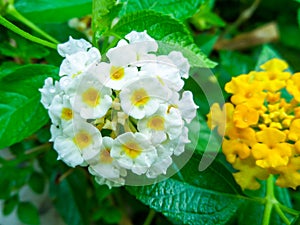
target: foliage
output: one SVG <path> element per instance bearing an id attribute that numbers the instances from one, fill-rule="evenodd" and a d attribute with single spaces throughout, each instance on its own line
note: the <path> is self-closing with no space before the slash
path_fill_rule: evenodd
<path id="1" fill-rule="evenodd" d="M 203 82 L 209 86 L 211 81 L 217 83 L 222 90 L 231 78 L 258 68 L 261 64 L 274 57 L 286 60 L 294 71 L 300 71 L 299 55 L 300 15 L 300 1 L 264 1 L 178 0 L 155 1 L 151 0 L 93 0 L 41 0 L 37 1 L 21 0 L 10 1 L 0 0 L 0 59 L 0 149 L 4 149 L 0 153 L 0 198 L 3 202 L 2 214 L 6 216 L 14 212 L 23 224 L 41 224 L 40 211 L 34 203 L 21 199 L 21 190 L 27 186 L 37 195 L 46 192 L 60 216 L 66 224 L 165 224 L 220 224 L 267 225 L 300 224 L 300 195 L 299 188 L 292 190 L 275 186 L 273 177 L 265 181 L 260 181 L 261 187 L 258 191 L 242 190 L 235 181 L 232 175 L 233 169 L 219 150 L 218 140 L 205 124 L 210 103 L 206 97 L 214 93 L 204 93 L 194 81 L 196 76 L 200 76 Z M 41 95 L 37 90 L 43 86 L 45 78 L 50 77 L 57 80 L 61 60 L 56 51 L 56 45 L 66 41 L 70 35 L 75 38 L 88 38 L 82 31 L 92 26 L 94 46 L 99 48 L 103 54 L 116 45 L 119 40 L 132 30 L 141 31 L 147 30 L 148 34 L 159 41 L 159 52 L 166 54 L 174 50 L 181 51 L 188 60 L 193 70 L 199 71 L 186 80 L 185 89 L 193 92 L 195 102 L 199 105 L 198 116 L 201 125 L 194 154 L 187 164 L 172 177 L 152 185 L 110 189 L 105 186 L 99 186 L 84 168 L 69 168 L 62 162 L 57 160 L 57 154 L 49 142 L 50 134 L 49 117 L 40 102 Z M 199 163 L 203 157 L 212 157 L 217 154 L 216 158 L 206 170 L 199 171 Z M 87 15 L 91 16 L 81 19 L 80 25 L 84 24 L 88 26 L 75 29 L 69 26 L 69 20 L 75 17 L 82 17 Z M 275 24 L 276 29 L 266 31 L 263 26 L 272 20 Z M 216 79 L 202 75 L 203 68 L 210 69 Z M 206 149 L 209 137 L 214 140 L 211 149 Z M 263 32 L 265 38 L 261 39 L 257 32 Z M 224 100 L 229 97 L 224 91 Z"/>

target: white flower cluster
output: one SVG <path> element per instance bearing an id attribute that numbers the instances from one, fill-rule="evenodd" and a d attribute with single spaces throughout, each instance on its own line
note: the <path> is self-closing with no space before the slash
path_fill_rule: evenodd
<path id="1" fill-rule="evenodd" d="M 172 162 L 172 155 L 177 156 L 184 152 L 185 144 L 189 143 L 187 125 L 196 115 L 197 107 L 194 102 L 191 91 L 182 91 L 184 83 L 183 78 L 189 78 L 189 64 L 186 58 L 179 52 L 174 51 L 167 55 L 155 55 L 158 49 L 158 43 L 145 32 L 133 31 L 120 40 L 115 48 L 110 49 L 106 54 L 109 62 L 101 62 L 101 56 L 99 50 L 83 39 L 75 40 L 70 37 L 68 42 L 58 45 L 58 52 L 64 59 L 60 67 L 59 75 L 62 79 L 54 82 L 52 78 L 46 78 L 44 87 L 40 89 L 42 96 L 41 102 L 48 111 L 52 122 L 51 129 L 52 136 L 50 141 L 54 142 L 54 149 L 58 152 L 58 157 L 71 167 L 79 165 L 88 167 L 90 173 L 96 177 L 96 181 L 101 184 L 106 184 L 110 187 L 124 185 L 129 173 L 136 175 L 144 175 L 149 178 L 154 178 L 165 173 Z"/>

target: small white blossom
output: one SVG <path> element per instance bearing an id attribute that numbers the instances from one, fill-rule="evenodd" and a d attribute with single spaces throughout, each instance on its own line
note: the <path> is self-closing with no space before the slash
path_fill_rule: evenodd
<path id="1" fill-rule="evenodd" d="M 158 56 L 155 60 L 148 62 L 141 66 L 141 75 L 146 76 L 154 77 L 155 78 L 164 86 L 165 86 L 174 91 L 178 91 L 182 89 L 184 82 L 181 78 L 179 71 L 179 70 L 168 57 L 164 56 Z"/>
<path id="2" fill-rule="evenodd" d="M 150 77 L 146 77 L 142 79 L 137 79 L 123 87 L 120 93 L 121 106 L 125 113 L 137 119 L 141 119 L 145 117 L 145 116 L 149 116 L 155 113 L 161 103 L 167 102 L 171 95 L 169 91 L 163 86 L 162 86 L 158 80 Z"/>
<path id="3" fill-rule="evenodd" d="M 48 109 L 50 106 L 54 97 L 61 92 L 61 90 L 58 82 L 56 81 L 54 82 L 52 77 L 47 77 L 44 82 L 44 86 L 38 90 L 41 92 L 41 102 L 46 109 Z"/>
<path id="4" fill-rule="evenodd" d="M 62 57 L 66 57 L 66 55 L 71 55 L 81 51 L 86 51 L 90 48 L 92 47 L 91 43 L 90 43 L 83 39 L 79 39 L 79 40 L 74 39 L 70 36 L 68 41 L 64 43 L 60 44 L 58 44 L 57 48 L 58 52 Z"/>
<path id="5" fill-rule="evenodd" d="M 54 147 L 58 154 L 58 158 L 64 161 L 68 165 L 72 167 L 79 165 L 84 165 L 85 163 L 83 155 L 86 154 L 91 154 L 90 151 L 95 152 L 99 151 L 99 149 L 102 143 L 102 137 L 100 132 L 92 125 L 86 122 L 81 122 L 75 121 L 67 127 L 63 129 L 62 135 L 55 138 Z"/>
<path id="6" fill-rule="evenodd" d="M 151 143 L 149 139 L 144 135 L 140 133 L 127 132 L 120 135 L 115 139 L 113 146 L 111 150 L 111 156 L 116 159 L 119 164 L 123 167 L 130 170 L 134 173 L 140 175 L 145 173 L 151 166 L 155 160 L 157 156 L 157 152 L 155 148 Z"/>
<path id="7" fill-rule="evenodd" d="M 129 41 L 129 43 L 123 39 L 119 41 L 116 47 L 109 50 L 106 54 L 112 64 L 118 66 L 133 65 L 137 65 L 138 62 L 151 59 L 154 55 L 148 53 L 152 52 L 156 52 L 158 48 L 158 45 L 155 40 L 148 35 L 146 31 L 140 32 L 133 31 L 124 37 Z"/>
<path id="8" fill-rule="evenodd" d="M 113 145 L 114 140 L 112 138 L 108 137 L 104 137 L 102 145 L 99 152 L 95 155 L 86 155 L 84 156 L 85 160 L 89 163 L 89 171 L 94 175 L 100 177 L 102 177 L 109 180 L 113 179 L 114 180 L 118 179 L 116 180 L 125 179 L 121 177 L 123 177 L 127 175 L 127 173 L 126 169 L 122 168 L 115 159 L 111 157 L 110 153 Z"/>
<path id="9" fill-rule="evenodd" d="M 107 87 L 111 88 L 115 90 L 121 90 L 124 85 L 131 80 L 137 78 L 138 74 L 138 69 L 135 67 L 129 67 L 115 66 L 111 64 L 105 63 L 101 63 L 95 68 L 97 75 L 97 77 L 100 81 L 103 84 Z"/>
<path id="10" fill-rule="evenodd" d="M 67 124 L 71 123 L 75 115 L 74 111 L 73 111 L 68 97 L 64 95 L 65 96 L 60 95 L 56 95 L 53 100 L 52 103 L 49 108 L 49 115 L 53 124 L 59 125 L 60 124 Z M 78 115 L 77 118 L 78 119 L 79 119 Z"/>
<path id="11" fill-rule="evenodd" d="M 80 114 L 84 119 L 94 119 L 99 118 L 105 115 L 112 104 L 111 93 L 112 95 L 111 89 L 104 86 L 90 73 L 86 72 L 82 77 L 82 78 L 77 80 L 76 84 L 73 85 L 76 87 L 76 92 L 70 93 L 72 89 L 69 89 L 68 93 L 70 97 L 71 104 L 74 110 Z"/>
<path id="12" fill-rule="evenodd" d="M 172 163 L 172 159 L 171 157 L 172 153 L 173 152 L 168 149 L 164 148 L 162 145 L 158 145 L 156 148 L 157 150 L 158 156 L 155 160 L 153 164 L 151 166 L 147 171 L 146 176 L 149 178 L 155 178 L 160 175 L 162 174 L 166 174 L 167 170 Z"/>
<path id="13" fill-rule="evenodd" d="M 189 76 L 189 72 L 190 66 L 188 60 L 183 56 L 181 52 L 175 51 L 173 51 L 169 53 L 168 58 L 178 67 L 180 74 L 181 77 L 187 79 Z"/>
<path id="14" fill-rule="evenodd" d="M 173 152 L 173 154 L 177 156 L 183 153 L 185 149 L 185 145 L 191 142 L 188 137 L 188 128 L 184 126 L 182 130 L 181 134 L 178 139 L 170 140 L 167 141 L 161 144 L 165 149 L 168 149 Z"/>
<path id="15" fill-rule="evenodd" d="M 181 99 L 179 99 L 179 94 L 177 93 L 173 93 L 173 95 L 171 98 L 170 102 L 172 107 L 178 108 L 181 113 L 183 119 L 188 123 L 190 123 L 196 116 L 197 110 L 199 107 L 195 104 L 193 100 L 193 96 L 192 92 L 188 91 L 184 91 L 182 94 Z"/>
<path id="16" fill-rule="evenodd" d="M 63 61 L 60 67 L 59 74 L 60 76 L 67 75 L 72 77 L 73 78 L 83 73 L 89 69 L 92 66 L 100 62 L 101 57 L 100 53 L 98 49 L 93 47 L 87 51 L 80 51 L 75 53 L 71 55 L 66 55 L 66 57 Z"/>
<path id="17" fill-rule="evenodd" d="M 138 121 L 137 127 L 139 131 L 148 136 L 151 137 L 151 141 L 155 145 L 164 141 L 168 138 L 172 140 L 176 138 L 182 133 L 183 121 L 180 114 L 179 110 L 173 108 L 169 108 L 166 104 L 162 104 L 159 108 L 155 113 Z"/>

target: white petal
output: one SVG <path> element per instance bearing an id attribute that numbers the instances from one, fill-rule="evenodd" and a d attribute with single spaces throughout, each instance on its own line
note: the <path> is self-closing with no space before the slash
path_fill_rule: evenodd
<path id="1" fill-rule="evenodd" d="M 80 51 L 86 51 L 93 46 L 88 42 L 83 39 L 78 39 L 80 40 L 73 39 L 70 35 L 69 40 L 70 41 L 60 44 L 59 43 L 57 47 L 58 52 L 62 57 L 66 57 L 66 55 L 70 55 Z"/>

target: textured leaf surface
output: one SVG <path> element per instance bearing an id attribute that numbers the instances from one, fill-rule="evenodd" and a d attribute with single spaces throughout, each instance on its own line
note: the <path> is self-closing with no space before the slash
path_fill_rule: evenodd
<path id="1" fill-rule="evenodd" d="M 202 0 L 188 0 L 184 1 L 174 0 L 166 0 L 162 1 L 152 0 L 121 0 L 123 1 L 120 1 L 125 3 L 124 9 L 123 9 L 125 14 L 143 10 L 151 10 L 163 13 L 169 15 L 170 15 L 178 19 L 185 19 L 191 17 L 198 10 L 200 6 L 204 1 Z"/>
<path id="2" fill-rule="evenodd" d="M 23 139 L 36 131 L 48 121 L 48 116 L 40 101 L 41 96 L 38 89 L 42 87 L 46 78 L 51 76 L 56 78 L 58 72 L 56 67 L 48 65 L 25 65 L 27 66 L 13 67 L 10 68 L 9 73 L 5 73 L 0 81 L 0 149 L 11 145 Z"/>
<path id="3" fill-rule="evenodd" d="M 199 157 L 193 157 L 190 161 L 180 172 L 180 176 L 175 176 L 157 184 L 141 187 L 129 187 L 128 190 L 144 203 L 156 210 L 161 212 L 173 221 L 183 223 L 183 224 L 208 225 L 225 224 L 233 218 L 241 204 L 245 202 L 248 199 L 241 195 L 239 187 L 234 182 L 230 173 L 223 165 L 216 161 L 206 170 L 202 172 L 198 172 Z M 182 177 L 186 180 L 183 180 L 179 177 Z"/>

